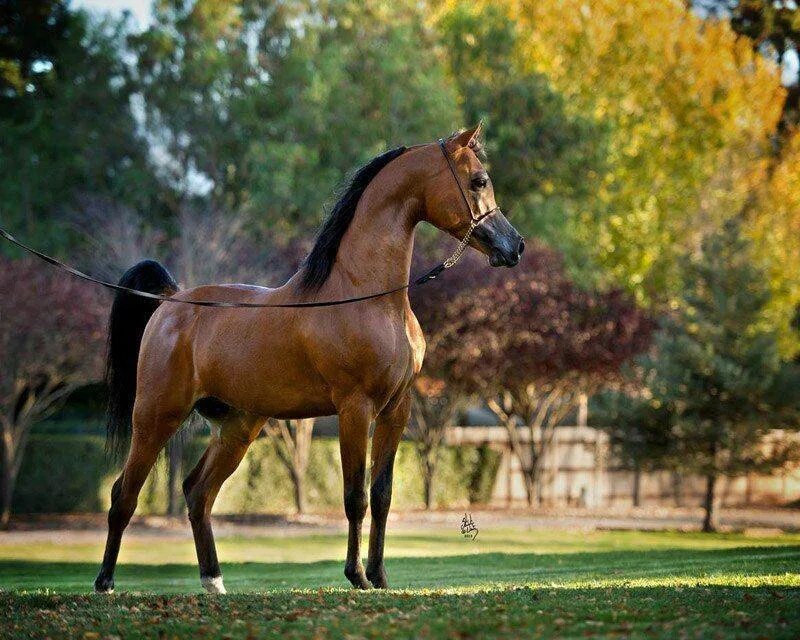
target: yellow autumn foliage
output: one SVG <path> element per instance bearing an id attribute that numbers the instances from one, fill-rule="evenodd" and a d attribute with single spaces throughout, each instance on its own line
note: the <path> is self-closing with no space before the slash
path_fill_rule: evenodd
<path id="1" fill-rule="evenodd" d="M 568 97 L 569 108 L 612 125 L 608 172 L 598 192 L 573 225 L 572 233 L 589 249 L 607 281 L 630 288 L 641 302 L 658 305 L 668 303 L 679 287 L 678 270 L 683 256 L 698 246 L 700 237 L 729 217 L 739 214 L 753 188 L 763 180 L 769 152 L 769 138 L 779 119 L 784 93 L 776 66 L 753 52 L 750 41 L 736 36 L 726 22 L 704 21 L 676 1 L 620 0 L 477 0 L 469 3 L 445 1 L 443 11 L 468 8 L 477 13 L 500 5 L 517 27 L 515 63 L 520 72 L 543 72 L 556 90 Z"/>
<path id="2" fill-rule="evenodd" d="M 754 242 L 758 255 L 763 257 L 769 271 L 773 294 L 770 323 L 779 329 L 781 336 L 781 347 L 784 354 L 791 355 L 800 352 L 800 340 L 796 332 L 787 330 L 800 302 L 800 131 L 796 131 L 785 146 L 779 163 L 760 192 L 760 197 L 748 222 L 748 230 Z"/>

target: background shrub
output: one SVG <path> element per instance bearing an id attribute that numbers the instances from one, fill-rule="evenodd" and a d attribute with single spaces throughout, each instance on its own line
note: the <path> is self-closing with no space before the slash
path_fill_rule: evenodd
<path id="1" fill-rule="evenodd" d="M 14 513 L 47 513 L 100 512 L 108 510 L 111 486 L 121 466 L 106 457 L 103 437 L 86 435 L 42 435 L 32 435 L 21 470 L 14 502 Z M 292 512 L 294 507 L 291 481 L 288 472 L 278 459 L 272 444 L 267 438 L 260 438 L 252 444 L 238 469 L 223 486 L 215 504 L 214 512 L 231 514 Z M 435 485 L 434 503 L 440 507 L 459 507 L 478 502 L 488 503 L 500 463 L 500 454 L 486 446 L 444 447 Z M 342 510 L 342 479 L 338 440 L 334 438 L 315 438 L 312 443 L 306 484 L 310 509 L 320 511 Z M 400 509 L 424 507 L 422 479 L 417 452 L 412 442 L 400 443 L 395 465 L 393 507 Z M 140 515 L 165 513 L 167 500 L 166 484 L 167 480 L 166 461 L 162 455 L 141 491 L 137 511 Z M 207 437 L 197 437 L 185 448 L 184 475 L 195 465 L 207 443 Z"/>

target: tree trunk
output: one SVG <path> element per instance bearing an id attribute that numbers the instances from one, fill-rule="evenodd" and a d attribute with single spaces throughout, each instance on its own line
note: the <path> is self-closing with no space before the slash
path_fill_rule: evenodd
<path id="1" fill-rule="evenodd" d="M 540 508 L 543 506 L 544 500 L 544 479 L 545 471 L 543 467 L 543 461 L 540 456 L 534 463 L 530 473 L 531 489 L 535 496 L 536 505 Z"/>
<path id="2" fill-rule="evenodd" d="M 674 506 L 679 508 L 683 506 L 683 487 L 681 474 L 677 472 L 672 472 L 672 483 Z"/>
<path id="3" fill-rule="evenodd" d="M 533 475 L 532 471 L 523 468 L 521 469 L 524 487 L 525 488 L 528 506 L 532 508 L 535 506 L 537 493 L 536 492 L 536 486 L 533 479 Z"/>
<path id="4" fill-rule="evenodd" d="M 715 506 L 715 495 L 717 476 L 714 472 L 706 476 L 706 491 L 704 503 L 705 514 L 702 529 L 703 532 L 713 532 L 717 530 L 717 516 Z"/>
<path id="5" fill-rule="evenodd" d="M 264 431 L 273 443 L 277 455 L 288 471 L 292 480 L 296 513 L 301 514 L 307 511 L 307 498 L 305 488 L 305 477 L 308 465 L 314 424 L 314 419 L 280 420 L 269 419 L 265 425 Z"/>
<path id="6" fill-rule="evenodd" d="M 0 444 L 1 449 L 0 470 L 0 528 L 5 529 L 8 527 L 10 519 L 12 502 L 16 478 L 14 458 L 14 445 L 12 437 L 5 427 L 2 436 L 4 440 Z"/>
<path id="7" fill-rule="evenodd" d="M 423 493 L 425 509 L 430 511 L 434 506 L 434 481 L 438 458 L 438 448 L 426 442 L 420 452 L 422 462 L 423 480 Z"/>
<path id="8" fill-rule="evenodd" d="M 436 474 L 440 460 L 440 452 L 444 440 L 446 429 L 453 423 L 459 403 L 458 397 L 442 396 L 426 396 L 420 389 L 415 389 L 412 396 L 413 401 L 412 408 L 414 419 L 412 423 L 411 432 L 416 442 L 416 449 L 419 461 L 423 484 L 423 498 L 425 509 L 430 511 L 435 506 Z"/>
<path id="9" fill-rule="evenodd" d="M 298 515 L 307 512 L 306 477 L 310 456 L 314 422 L 313 418 L 295 420 L 294 449 L 292 458 L 295 478 L 294 483 L 295 504 Z"/>
<path id="10" fill-rule="evenodd" d="M 294 490 L 294 496 L 296 512 L 298 514 L 303 514 L 307 512 L 307 507 L 304 477 L 305 473 L 299 473 L 293 470 L 292 475 Z"/>
<path id="11" fill-rule="evenodd" d="M 178 437 L 169 443 L 167 451 L 168 461 L 168 498 L 167 515 L 171 517 L 176 517 L 181 515 L 181 485 L 183 444 Z"/>
<path id="12" fill-rule="evenodd" d="M 11 504 L 13 496 L 14 482 L 12 466 L 8 461 L 4 454 L 2 468 L 0 472 L 0 528 L 4 529 L 8 528 L 11 512 Z"/>
<path id="13" fill-rule="evenodd" d="M 425 471 L 427 472 L 424 474 L 423 483 L 424 499 L 425 509 L 430 511 L 433 507 L 433 481 L 432 472 Z"/>
<path id="14" fill-rule="evenodd" d="M 633 507 L 639 507 L 641 504 L 641 470 L 639 466 L 634 467 L 633 476 L 632 499 Z"/>
<path id="15" fill-rule="evenodd" d="M 749 507 L 752 505 L 753 483 L 753 473 L 748 471 L 746 478 L 746 482 L 745 493 L 744 498 L 745 506 Z"/>

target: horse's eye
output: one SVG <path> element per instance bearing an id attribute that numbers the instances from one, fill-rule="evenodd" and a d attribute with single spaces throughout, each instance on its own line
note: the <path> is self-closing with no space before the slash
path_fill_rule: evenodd
<path id="1" fill-rule="evenodd" d="M 485 174 L 480 174 L 472 178 L 471 183 L 471 188 L 476 191 L 485 188 L 489 181 L 489 177 Z"/>

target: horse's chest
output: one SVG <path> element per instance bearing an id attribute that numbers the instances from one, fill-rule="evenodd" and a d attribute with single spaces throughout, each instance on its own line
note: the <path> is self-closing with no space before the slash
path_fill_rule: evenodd
<path id="1" fill-rule="evenodd" d="M 385 388 L 390 391 L 389 395 L 406 388 L 414 377 L 421 370 L 425 349 L 425 341 L 419 323 L 409 310 L 404 322 L 397 326 L 395 337 L 395 347 L 390 361 L 386 363 L 386 370 Z"/>
<path id="2" fill-rule="evenodd" d="M 417 322 L 402 322 L 388 325 L 370 333 L 366 338 L 363 365 L 377 375 L 383 375 L 388 378 L 387 382 L 391 385 L 410 379 L 420 369 L 424 352 L 424 341 Z"/>
<path id="3" fill-rule="evenodd" d="M 424 357 L 426 345 L 423 333 L 419 324 L 413 313 L 409 310 L 406 317 L 405 330 L 406 336 L 411 355 L 412 369 L 412 374 L 417 374 L 421 369 Z"/>

